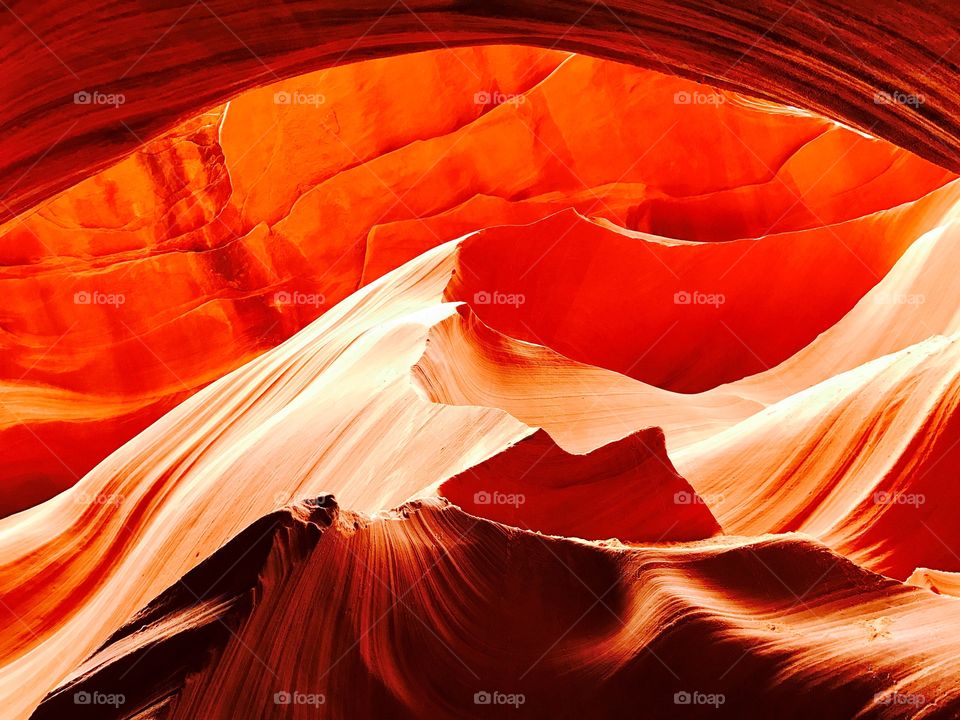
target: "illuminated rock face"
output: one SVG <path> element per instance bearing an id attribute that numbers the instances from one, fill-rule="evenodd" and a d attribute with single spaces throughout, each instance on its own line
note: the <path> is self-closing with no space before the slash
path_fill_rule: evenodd
<path id="1" fill-rule="evenodd" d="M 897 148 L 814 117 L 647 71 L 578 56 L 523 48 L 494 48 L 427 53 L 336 68 L 255 90 L 184 124 L 126 159 L 4 226 L 0 246 L 4 275 L 6 344 L 0 360 L 5 400 L 0 438 L 10 460 L 3 470 L 4 514 L 27 507 L 70 485 L 111 452 L 198 389 L 287 338 L 357 289 L 441 242 L 490 226 L 527 223 L 562 213 L 536 232 L 554 236 L 557 245 L 544 257 L 525 229 L 497 231 L 498 243 L 516 248 L 505 266 L 498 251 L 477 259 L 467 253 L 462 298 L 525 288 L 522 313 L 496 303 L 476 307 L 481 316 L 522 339 L 549 344 L 568 355 L 675 391 L 698 391 L 751 374 L 785 359 L 842 316 L 891 266 L 920 231 L 934 223 L 944 201 L 925 197 L 954 176 Z M 624 237 L 621 249 L 576 265 L 565 261 L 572 247 L 597 244 L 602 230 L 561 212 L 570 209 L 641 232 L 702 242 L 730 241 L 705 249 L 652 245 Z M 611 128 L 608 108 L 616 106 L 619 126 Z M 493 275 L 483 265 L 500 263 Z"/>
<path id="2" fill-rule="evenodd" d="M 493 43 L 521 43 L 586 53 L 736 90 L 814 111 L 889 140 L 947 168 L 960 172 L 960 143 L 957 131 L 960 102 L 954 83 L 960 49 L 960 8 L 950 0 L 882 0 L 858 3 L 847 13 L 839 13 L 833 0 L 731 0 L 720 6 L 709 0 L 689 0 L 681 11 L 662 0 L 614 0 L 596 6 L 585 0 L 568 0 L 556 6 L 537 0 L 500 0 L 442 3 L 410 0 L 401 6 L 387 0 L 370 0 L 358 9 L 333 0 L 209 0 L 196 4 L 123 0 L 64 15 L 57 0 L 39 0 L 16 7 L 16 15 L 0 29 L 0 57 L 7 71 L 0 97 L 0 197 L 0 220 L 14 216 L 119 158 L 183 120 L 249 88 L 347 62 L 436 48 Z"/>
<path id="3" fill-rule="evenodd" d="M 957 500 L 960 297 L 960 182 L 953 173 L 888 142 L 803 111 L 644 69 L 552 50 L 491 46 L 427 52 L 336 67 L 251 90 L 185 121 L 114 164 L 0 226 L 4 332 L 0 355 L 0 447 L 4 452 L 0 533 L 0 704 L 15 718 L 485 717 L 493 704 L 520 717 L 623 717 L 641 707 L 652 717 L 891 717 L 960 715 L 957 600 L 960 573 Z M 78 174 L 93 156 L 78 154 Z"/>

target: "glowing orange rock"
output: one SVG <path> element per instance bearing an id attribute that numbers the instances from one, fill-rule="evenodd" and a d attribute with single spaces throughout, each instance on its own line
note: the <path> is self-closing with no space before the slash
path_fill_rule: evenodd
<path id="1" fill-rule="evenodd" d="M 958 191 L 952 183 L 917 203 L 836 226 L 723 243 L 694 243 L 626 233 L 567 211 L 530 226 L 484 229 L 482 242 L 465 242 L 457 278 L 447 297 L 469 302 L 483 321 L 513 337 L 548 346 L 576 360 L 611 369 L 657 386 L 682 392 L 699 392 L 770 368 L 797 352 L 848 312 L 864 293 L 876 284 L 917 237 L 943 219 Z M 878 239 L 878 227 L 889 229 Z"/>
<path id="2" fill-rule="evenodd" d="M 713 484 L 694 461 L 716 444 L 726 445 L 735 459 L 749 423 L 763 429 L 769 416 L 786 415 L 758 439 L 784 458 L 797 449 L 793 436 L 820 414 L 814 401 L 806 414 L 795 409 L 805 396 L 836 398 L 831 386 L 792 391 L 775 370 L 697 395 L 681 396 L 604 370 L 571 361 L 555 351 L 484 329 L 465 306 L 443 302 L 456 287 L 463 257 L 489 239 L 491 254 L 504 248 L 485 233 L 435 248 L 357 292 L 289 340 L 185 401 L 60 496 L 0 522 L 0 571 L 3 679 L 0 694 L 20 716 L 63 680 L 71 684 L 105 662 L 125 662 L 123 644 L 88 665 L 83 664 L 132 615 L 249 525 L 295 497 L 335 493 L 346 504 L 368 514 L 392 508 L 409 498 L 433 498 L 444 492 L 476 511 L 477 472 L 485 487 L 499 481 L 530 497 L 529 506 L 513 514 L 507 507 L 501 520 L 542 530 L 595 536 L 575 541 L 603 554 L 618 543 L 600 537 L 611 529 L 624 536 L 709 537 L 729 517 L 733 500 L 754 522 L 750 532 L 777 530 L 776 515 L 791 512 L 790 494 L 801 496 L 803 513 L 837 520 L 807 527 L 870 566 L 897 567 L 931 558 L 932 542 L 905 544 L 895 556 L 885 551 L 900 533 L 915 538 L 923 525 L 904 514 L 908 507 L 843 516 L 820 472 L 784 476 L 784 498 L 772 507 L 763 502 L 762 454 L 754 448 L 752 474 Z M 927 605 L 928 593 L 879 578 L 818 546 L 787 539 L 715 539 L 675 547 L 680 559 L 716 546 L 749 548 L 742 557 L 754 557 L 753 542 L 786 547 L 787 559 L 775 561 L 769 585 L 781 594 L 784 573 L 800 572 L 796 595 L 823 579 L 840 562 L 861 579 L 839 591 L 842 598 L 860 597 L 871 588 L 891 588 L 902 597 L 904 618 L 938 654 L 949 644 L 935 628 L 953 620 Z M 690 486 L 669 469 L 662 447 L 639 454 L 623 452 L 644 435 L 615 443 L 662 412 L 669 423 L 666 434 L 684 437 L 678 452 Z M 721 616 L 743 612 L 743 601 L 727 605 L 741 565 L 736 562 L 676 591 L 697 607 L 715 607 L 702 591 L 704 583 L 722 598 Z M 871 439 L 881 451 L 863 473 L 839 480 L 840 506 L 888 486 L 882 467 L 892 437 Z M 861 668 L 863 645 L 847 657 L 853 635 L 835 643 L 816 643 L 806 651 L 785 647 L 800 666 L 820 656 L 818 669 Z M 927 260 L 945 277 L 952 265 L 930 255 L 931 247 L 953 249 L 951 242 L 930 243 L 929 233 L 907 252 L 887 278 L 897 288 Z M 881 624 L 895 598 L 883 592 L 864 606 L 846 604 L 836 623 L 847 626 L 855 616 Z M 875 400 L 905 415 L 892 428 L 927 422 L 896 390 Z M 889 384 L 870 385 L 871 372 L 898 361 L 896 356 L 863 359 L 861 403 Z M 948 446 L 932 443 L 903 452 L 902 461 L 933 466 Z M 950 376 L 950 366 L 914 355 L 930 388 Z M 618 629 L 607 642 L 578 644 L 586 660 L 622 646 Z M 865 428 L 851 421 L 841 444 L 859 443 L 883 426 L 868 420 Z M 632 497 L 621 479 L 632 478 L 654 491 L 619 509 L 616 496 Z M 842 335 L 821 351 L 829 368 L 849 356 Z M 922 688 L 953 686 L 954 670 L 940 665 Z M 918 334 L 905 306 L 886 304 L 884 312 Z M 197 616 L 191 604 L 183 621 L 156 628 L 158 641 Z M 884 651 L 870 657 L 904 671 L 908 661 Z M 581 516 L 576 511 L 599 496 L 609 498 L 602 511 Z M 395 556 L 370 553 L 368 561 L 395 569 Z M 775 598 L 762 617 L 784 618 L 783 603 Z M 882 282 L 847 316 L 855 321 L 872 294 L 888 290 Z M 931 527 L 949 531 L 949 513 L 938 512 Z M 671 506 L 679 523 L 673 528 L 656 510 Z M 456 575 L 467 585 L 484 582 L 485 574 Z M 818 638 L 829 630 L 794 618 Z M 929 487 L 952 491 L 935 475 Z M 842 603 L 824 587 L 829 606 Z M 880 683 L 869 694 L 895 690 Z M 830 472 L 827 455 L 813 456 Z M 675 501 L 692 487 L 689 503 Z M 756 592 L 755 574 L 747 572 L 748 584 Z M 230 512 L 223 512 L 225 492 L 231 499 Z M 865 342 L 863 352 L 884 351 Z M 539 446 L 546 469 L 537 468 Z M 848 382 L 844 372 L 832 384 Z"/>
<path id="3" fill-rule="evenodd" d="M 25 211 L 195 114 L 268 81 L 345 63 L 436 48 L 499 43 L 533 43 L 629 63 L 812 110 L 896 143 L 946 168 L 960 171 L 959 99 L 952 93 L 960 11 L 948 0 L 883 1 L 863 13 L 843 14 L 828 0 L 806 0 L 802 13 L 787 0 L 733 0 L 720 10 L 712 1 L 693 0 L 679 13 L 659 0 L 610 0 L 601 10 L 584 0 L 554 8 L 532 1 L 438 5 L 426 0 L 407 0 L 401 13 L 389 0 L 371 0 L 358 10 L 331 0 L 213 0 L 184 8 L 170 1 L 145 7 L 137 0 L 117 0 L 107 8 L 92 6 L 64 17 L 55 1 L 39 0 L 18 6 L 11 20 L 0 28 L 5 80 L 0 113 L 1 222 Z M 687 109 L 712 100 L 708 97 L 685 99 Z"/>
<path id="4" fill-rule="evenodd" d="M 785 110 L 657 73 L 562 53 L 513 47 L 440 51 L 338 67 L 255 90 L 185 124 L 126 159 L 0 228 L 0 257 L 7 266 L 1 279 L 6 297 L 4 353 L 0 353 L 0 446 L 9 460 L 0 477 L 9 490 L 0 502 L 4 514 L 29 506 L 70 485 L 117 447 L 198 389 L 293 334 L 349 294 L 425 250 L 467 232 L 499 224 L 532 222 L 569 207 L 637 231 L 674 233 L 704 242 L 791 230 L 800 244 L 823 238 L 820 250 L 846 284 L 825 281 L 806 319 L 782 338 L 727 316 L 737 303 L 754 304 L 757 298 L 738 295 L 721 313 L 734 333 L 756 348 L 754 358 L 722 327 L 711 340 L 717 352 L 734 356 L 708 371 L 709 352 L 692 368 L 676 357 L 705 327 L 692 320 L 703 308 L 687 308 L 687 319 L 631 374 L 663 386 L 683 390 L 703 388 L 777 362 L 840 316 L 897 258 L 913 235 L 896 224 L 913 202 L 953 176 L 896 148 L 805 113 Z M 574 346 L 589 341 L 600 352 L 606 343 L 593 337 L 553 337 L 535 322 L 529 328 L 564 352 L 624 372 L 637 357 L 634 345 L 583 357 Z M 767 258 L 744 239 L 701 267 L 730 266 L 729 287 L 740 287 Z M 636 342 L 649 344 L 672 323 L 669 311 L 636 323 L 630 313 L 620 315 Z M 644 250 L 650 275 L 630 277 L 660 291 L 699 291 L 678 285 L 656 257 Z M 614 106 L 625 132 L 609 132 L 603 108 Z M 677 94 L 709 93 L 711 103 L 682 104 Z M 552 272 L 556 252 L 530 272 Z M 874 212 L 905 202 L 887 218 Z M 510 328 L 519 337 L 534 339 L 524 328 Z"/>
<path id="5" fill-rule="evenodd" d="M 0 278 L 7 296 L 0 361 L 0 450 L 5 450 L 0 537 L 0 704 L 11 717 L 225 718 L 308 717 L 324 704 L 330 717 L 465 717 L 482 710 L 492 689 L 536 716 L 624 717 L 642 695 L 651 716 L 673 716 L 704 688 L 717 717 L 902 717 L 904 705 L 931 718 L 960 714 L 955 634 L 960 622 L 957 589 L 956 467 L 960 459 L 959 179 L 902 149 L 814 115 L 657 73 L 554 51 L 506 47 L 448 50 L 340 67 L 253 90 L 144 145 L 137 153 L 0 227 Z M 112 691 L 115 703 L 83 702 Z"/>

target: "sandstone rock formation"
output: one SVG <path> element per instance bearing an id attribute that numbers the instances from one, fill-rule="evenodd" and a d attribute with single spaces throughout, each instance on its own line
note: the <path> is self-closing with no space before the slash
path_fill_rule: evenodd
<path id="1" fill-rule="evenodd" d="M 886 1 L 840 9 L 825 1 L 706 4 L 457 3 L 347 9 L 315 1 L 118 4 L 68 13 L 46 1 L 9 6 L 0 61 L 11 79 L 0 138 L 0 283 L 4 296 L 0 383 L 0 703 L 5 717 L 141 719 L 596 717 L 906 719 L 960 718 L 960 532 L 955 521 L 960 455 L 960 189 L 953 54 L 959 19 L 953 6 Z"/>
<path id="2" fill-rule="evenodd" d="M 568 355 L 674 390 L 694 392 L 762 370 L 788 357 L 841 317 L 892 265 L 918 234 L 935 226 L 952 201 L 952 174 L 895 147 L 818 118 L 651 72 L 583 57 L 523 48 L 473 48 L 347 65 L 256 90 L 184 123 L 119 163 L 0 227 L 5 338 L 0 361 L 0 439 L 8 460 L 1 472 L 3 515 L 28 507 L 70 486 L 114 450 L 198 389 L 286 339 L 360 287 L 444 241 L 487 227 L 556 218 L 536 228 L 557 247 L 529 243 L 493 275 L 485 267 L 503 253 L 464 258 L 470 266 L 460 298 L 536 283 L 508 331 L 515 337 L 550 344 Z M 546 284 L 571 249 L 607 236 L 622 243 L 589 278 Z M 494 304 L 475 307 L 486 321 L 507 320 L 511 307 Z M 723 307 L 674 305 L 674 297 L 696 299 L 724 294 Z M 606 222 L 660 239 L 646 244 L 601 225 Z M 529 231 L 497 229 L 498 244 L 512 245 Z M 623 131 L 609 133 L 609 106 L 616 106 Z M 575 300 L 580 308 L 570 323 L 555 318 Z M 710 349 L 691 356 L 685 349 L 699 336 Z M 610 281 L 626 283 L 617 296 L 605 292 Z M 677 94 L 710 102 L 677 105 Z M 641 309 L 650 302 L 662 307 L 654 314 Z M 570 208 L 597 221 L 583 223 Z M 673 240 L 715 243 L 708 248 Z"/>

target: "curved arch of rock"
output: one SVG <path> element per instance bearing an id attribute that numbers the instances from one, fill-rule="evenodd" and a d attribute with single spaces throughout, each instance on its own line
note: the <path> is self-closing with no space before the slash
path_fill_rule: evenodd
<path id="1" fill-rule="evenodd" d="M 277 687 L 237 646 L 274 658 L 285 680 L 345 657 L 330 686 L 358 677 L 367 711 L 458 717 L 476 687 L 429 637 L 463 640 L 469 665 L 511 673 L 544 661 L 522 689 L 550 695 L 550 711 L 606 693 L 605 716 L 632 702 L 637 681 L 671 690 L 652 703 L 656 715 L 669 713 L 673 682 L 650 657 L 656 651 L 685 672 L 730 663 L 728 717 L 741 717 L 757 697 L 806 718 L 828 693 L 834 717 L 899 717 L 886 698 L 903 690 L 923 694 L 925 717 L 952 717 L 959 705 L 954 629 L 960 625 L 957 595 L 956 465 L 960 454 L 960 292 L 954 277 L 960 245 L 957 163 L 953 51 L 960 10 L 884 0 L 860 10 L 823 1 L 713 4 L 441 3 L 418 15 L 416 2 L 336 14 L 315 1 L 251 5 L 203 1 L 161 9 L 120 2 L 68 19 L 45 3 L 5 8 L 18 23 L 4 42 L 4 212 L 34 207 L 1 229 L 0 248 L 10 297 L 45 300 L 46 316 L 5 308 L 4 329 L 21 343 L 0 364 L 4 379 L 38 366 L 34 386 L 3 385 L 0 430 L 12 442 L 27 409 L 56 427 L 143 423 L 136 438 L 115 427 L 87 459 L 120 446 L 69 489 L 0 522 L 0 699 L 11 717 L 83 715 L 71 693 L 117 679 L 132 702 L 114 717 L 222 717 L 268 713 Z M 449 128 L 427 126 L 364 145 L 368 158 L 310 156 L 311 178 L 284 171 L 300 146 L 288 137 L 242 162 L 250 137 L 230 122 L 231 112 L 260 118 L 273 90 L 265 86 L 217 107 L 240 90 L 336 62 L 450 44 L 508 41 L 550 46 L 646 65 L 819 111 L 917 152 L 923 158 L 815 116 L 738 97 L 716 113 L 726 122 L 775 125 L 787 138 L 749 148 L 759 163 L 718 150 L 678 193 L 662 161 L 624 182 L 589 173 L 592 139 L 569 111 L 543 112 L 558 77 L 568 98 L 619 66 L 560 53 L 531 53 L 536 78 L 525 84 L 502 67 L 489 75 L 533 100 L 522 110 L 507 105 L 481 112 L 464 95 Z M 494 135 L 516 131 L 518 118 L 534 119 L 560 137 L 607 207 L 602 217 L 582 213 L 580 192 L 504 172 L 524 165 L 474 163 L 467 197 L 435 195 L 411 179 L 466 122 Z M 166 276 L 186 279 L 161 302 L 133 296 L 126 316 L 89 306 L 92 332 L 76 342 L 87 354 L 56 353 L 41 340 L 62 322 L 64 277 L 95 277 L 117 292 L 167 261 Z M 342 210 L 341 199 L 372 212 L 380 186 L 357 177 L 403 147 L 390 182 L 415 193 L 411 208 L 374 226 Z M 172 389 L 151 375 L 146 332 L 163 337 L 190 374 Z M 333 301 L 329 309 L 279 308 L 268 299 L 307 277 Z M 594 332 L 599 318 L 614 316 L 589 267 L 620 279 L 629 302 L 607 338 Z M 668 298 L 714 276 L 724 277 L 724 307 L 679 307 Z M 317 661 L 293 664 L 279 631 L 309 600 L 316 612 L 292 647 Z M 161 189 L 151 210 L 105 190 L 145 175 Z M 326 286 L 304 272 L 346 248 L 350 267 Z M 128 101 L 112 108 L 73 105 L 73 91 L 122 92 Z M 43 199 L 154 137 L 136 155 L 45 204 Z M 350 228 L 337 245 L 309 242 L 318 231 L 304 216 Z M 125 375 L 93 371 L 111 343 L 122 344 Z M 646 72 L 632 78 L 665 95 L 688 81 Z M 77 245 L 58 220 L 94 212 Z M 361 66 L 349 66 L 325 91 L 351 93 Z M 820 189 L 819 155 L 848 158 Z M 922 104 L 875 102 L 876 92 L 922 94 Z M 546 613 L 529 571 L 550 566 L 539 578 L 556 603 Z M 90 377 L 118 379 L 119 392 L 94 398 Z M 202 365 L 204 333 L 222 339 L 221 355 Z M 46 255 L 28 243 L 39 236 L 72 252 Z M 427 581 L 395 615 L 393 598 L 420 580 Z M 645 305 L 664 307 L 665 325 L 645 324 Z M 431 674 L 416 673 L 407 658 L 433 658 Z M 558 688 L 554 675 L 573 658 L 578 669 Z M 490 304 L 488 294 L 514 291 L 523 301 Z M 690 368 L 676 362 L 708 336 Z M 578 614 L 586 625 L 550 645 Z M 330 205 L 308 189 L 329 181 Z M 608 153 L 636 147 L 626 132 Z M 593 602 L 610 591 L 611 617 Z M 397 68 L 431 67 L 408 55 Z M 790 183 L 808 199 L 795 211 Z M 283 324 L 266 340 L 253 330 Z"/>
<path id="2" fill-rule="evenodd" d="M 8 219 L 109 164 L 178 123 L 246 89 L 332 65 L 440 47 L 500 43 L 527 44 L 573 51 L 647 67 L 814 111 L 891 141 L 949 169 L 960 172 L 960 91 L 956 86 L 960 7 L 949 1 L 879 0 L 851 5 L 828 0 L 787 0 L 674 3 L 654 0 L 620 0 L 592 4 L 584 0 L 446 0 L 442 2 L 373 0 L 351 11 L 332 0 L 213 0 L 154 3 L 124 0 L 65 16 L 53 0 L 7 4 L 0 34 L 0 128 L 0 219 Z M 123 104 L 76 104 L 73 96 L 80 91 L 124 96 Z"/>

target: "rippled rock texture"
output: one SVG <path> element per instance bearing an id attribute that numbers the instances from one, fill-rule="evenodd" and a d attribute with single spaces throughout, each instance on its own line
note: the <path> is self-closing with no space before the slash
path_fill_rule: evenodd
<path id="1" fill-rule="evenodd" d="M 836 56 L 833 38 L 873 59 L 898 57 L 900 78 L 922 88 L 912 68 L 952 37 L 946 8 L 923 47 L 871 43 L 866 18 L 851 12 L 845 25 L 813 1 L 758 37 L 735 4 L 709 11 L 714 33 L 736 26 L 709 65 L 753 39 L 756 49 L 708 85 L 662 71 L 703 77 L 708 48 L 683 56 L 706 29 L 704 8 L 689 6 L 683 40 L 673 31 L 679 18 L 639 2 L 619 29 L 587 21 L 556 47 L 462 47 L 338 64 L 329 53 L 380 55 L 527 31 L 544 44 L 563 4 L 525 27 L 528 8 L 434 8 L 414 34 L 405 15 L 386 13 L 383 28 L 358 41 L 348 11 L 324 19 L 330 43 L 265 52 L 259 70 L 229 54 L 211 63 L 202 88 L 185 59 L 150 53 L 127 76 L 157 94 L 148 118 L 136 96 L 114 107 L 142 142 L 103 136 L 101 106 L 64 130 L 63 148 L 38 161 L 0 229 L 0 283 L 6 300 L 0 349 L 0 668 L 0 702 L 14 718 L 701 718 L 960 718 L 960 531 L 955 521 L 960 455 L 960 284 L 960 191 L 949 121 L 936 113 L 955 100 L 933 70 L 923 81 L 931 103 L 857 105 L 894 71 L 878 64 L 871 75 Z M 202 9 L 228 30 L 254 21 L 250 8 L 198 4 L 168 42 L 194 37 Z M 664 38 L 665 67 L 650 69 L 561 51 L 568 47 L 651 65 L 644 38 Z M 278 31 L 317 23 L 289 4 L 253 45 L 275 42 Z M 55 112 L 26 110 L 10 138 L 38 137 Z M 829 56 L 835 93 L 800 92 L 811 78 L 825 76 Z M 603 37 L 635 31 L 631 54 Z M 164 11 L 148 9 L 137 22 L 148 29 Z M 122 47 L 125 37 L 104 35 L 102 49 Z M 34 157 L 26 144 L 9 167 Z M 874 7 L 877 23 L 894 4 Z"/>

